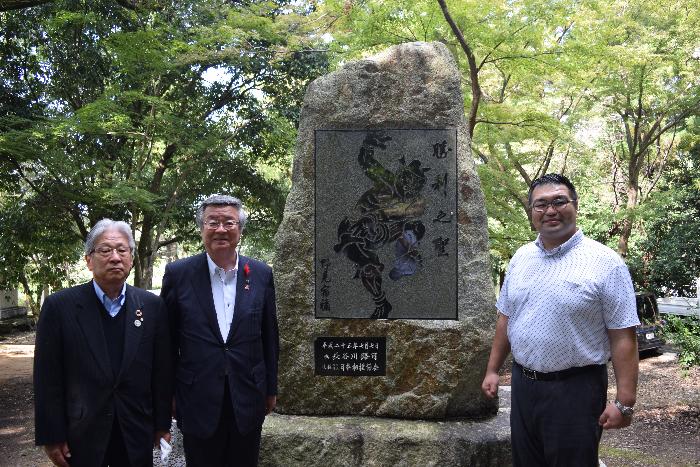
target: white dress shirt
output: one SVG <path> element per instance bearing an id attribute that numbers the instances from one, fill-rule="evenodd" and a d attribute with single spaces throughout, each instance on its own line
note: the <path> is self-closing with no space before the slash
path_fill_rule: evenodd
<path id="1" fill-rule="evenodd" d="M 219 327 L 224 343 L 227 339 L 234 314 L 236 294 L 236 289 L 237 275 L 239 263 L 239 255 L 237 255 L 236 264 L 233 269 L 226 271 L 216 265 L 207 253 L 207 258 L 211 281 L 212 294 Z"/>

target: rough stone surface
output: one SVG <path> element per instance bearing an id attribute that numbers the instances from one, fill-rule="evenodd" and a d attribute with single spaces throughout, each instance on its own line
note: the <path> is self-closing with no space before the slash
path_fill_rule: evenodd
<path id="1" fill-rule="evenodd" d="M 338 71 L 318 79 L 309 86 L 303 106 L 292 178 L 293 185 L 287 201 L 283 220 L 276 237 L 275 275 L 281 341 L 278 412 L 292 415 L 354 415 L 419 419 L 444 419 L 452 417 L 482 417 L 496 412 L 496 402 L 483 398 L 480 388 L 487 360 L 495 322 L 494 295 L 490 277 L 487 230 L 483 195 L 470 152 L 465 122 L 459 72 L 454 59 L 445 46 L 439 43 L 412 43 L 395 46 L 374 57 L 348 64 Z M 314 129 L 389 129 L 393 128 L 456 128 L 458 144 L 458 320 L 410 320 L 314 319 L 314 291 Z M 323 377 L 314 375 L 313 341 L 318 336 L 387 336 L 387 374 L 383 377 Z"/>
<path id="2" fill-rule="evenodd" d="M 4 290 L 0 289 L 0 309 L 18 307 L 18 290 L 16 289 L 8 290 Z"/>
<path id="3" fill-rule="evenodd" d="M 0 319 L 6 319 L 13 318 L 21 316 L 27 316 L 27 307 L 23 307 L 15 306 L 13 307 L 4 308 L 0 309 Z"/>
<path id="4" fill-rule="evenodd" d="M 269 415 L 264 423 L 261 445 L 260 466 L 308 467 L 317 466 L 451 466 L 506 466 L 511 464 L 509 417 L 509 407 L 501 407 L 496 417 L 482 421 L 420 421 L 367 417 L 329 417 Z M 500 399 L 508 404 L 509 394 Z"/>
<path id="5" fill-rule="evenodd" d="M 320 318 L 457 319 L 457 195 L 456 156 L 457 130 L 450 129 L 319 130 L 315 131 L 315 258 L 317 282 L 315 316 Z M 327 365 L 341 365 L 343 359 L 326 361 Z"/>

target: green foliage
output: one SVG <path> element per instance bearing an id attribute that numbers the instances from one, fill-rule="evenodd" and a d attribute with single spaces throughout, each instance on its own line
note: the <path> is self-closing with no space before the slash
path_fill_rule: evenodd
<path id="1" fill-rule="evenodd" d="M 645 235 L 640 238 L 630 259 L 630 267 L 636 282 L 642 287 L 659 295 L 696 296 L 696 278 L 700 276 L 700 171 L 700 144 L 696 143 L 690 151 L 682 153 L 669 167 L 668 174 L 650 201 L 648 208 L 644 213 L 646 220 L 644 231 Z"/>
<path id="2" fill-rule="evenodd" d="M 243 198 L 252 219 L 244 235 L 244 249 L 262 255 L 270 250 L 289 186 L 291 158 L 303 93 L 309 80 L 334 66 L 406 41 L 441 41 L 453 52 L 461 71 L 467 116 L 472 102 L 474 88 L 467 57 L 435 0 L 329 0 L 321 2 L 271 1 L 221 2 L 216 1 L 142 2 L 134 12 L 108 0 L 58 0 L 39 7 L 0 14 L 4 32 L 0 33 L 0 197 L 14 219 L 32 219 L 30 208 L 50 217 L 53 225 L 68 232 L 53 267 L 56 272 L 71 243 L 76 251 L 90 224 L 104 215 L 127 220 L 135 226 L 140 244 L 135 275 L 146 286 L 154 253 L 172 240 L 194 249 L 199 248 L 199 235 L 192 222 L 195 204 L 209 194 L 224 191 Z M 471 146 L 486 197 L 495 281 L 499 281 L 514 250 L 535 236 L 528 217 L 526 193 L 531 180 L 547 172 L 564 172 L 579 187 L 579 224 L 588 235 L 614 248 L 629 242 L 628 260 L 638 286 L 660 292 L 691 295 L 695 276 L 700 275 L 698 209 L 697 116 L 700 111 L 700 64 L 696 31 L 700 12 L 691 0 L 575 1 L 545 0 L 449 0 L 446 6 L 476 58 L 480 98 Z M 16 278 L 31 264 L 28 246 L 6 261 L 4 276 Z M 22 240 L 10 221 L 0 225 L 0 236 L 9 245 Z"/>
<path id="3" fill-rule="evenodd" d="M 537 234 L 533 230 L 522 206 L 509 195 L 520 188 L 516 181 L 508 180 L 506 184 L 500 183 L 493 180 L 494 172 L 487 169 L 486 165 L 480 163 L 477 167 L 485 193 L 486 204 L 488 216 L 488 228 L 490 243 L 490 255 L 494 283 L 498 285 L 502 283 L 509 260 L 517 249 L 525 243 L 534 239 Z M 528 193 L 522 193 L 521 197 L 526 197 Z"/>
<path id="4" fill-rule="evenodd" d="M 497 275 L 521 243 L 534 237 L 526 210 L 526 192 L 531 179 L 545 171 L 562 170 L 566 165 L 562 157 L 569 150 L 571 139 L 570 132 L 577 119 L 573 111 L 577 105 L 577 96 L 569 94 L 566 72 L 573 70 L 573 63 L 564 59 L 567 46 L 561 38 L 576 9 L 573 3 L 553 1 L 488 1 L 460 0 L 448 2 L 449 12 L 464 36 L 476 59 L 481 97 L 476 117 L 472 145 L 486 197 L 493 260 Z M 448 24 L 438 3 L 434 1 L 386 1 L 356 2 L 330 1 L 323 4 L 320 9 L 336 41 L 334 50 L 341 61 L 377 50 L 393 44 L 409 41 L 437 41 L 445 43 L 455 57 L 461 70 L 466 110 L 472 105 L 474 84 L 466 55 Z"/>
<path id="5" fill-rule="evenodd" d="M 638 231 L 648 211 L 644 206 L 648 196 L 654 193 L 668 162 L 676 156 L 677 137 L 691 117 L 700 111 L 700 63 L 697 59 L 697 34 L 698 10 L 690 0 L 587 2 L 532 0 L 502 1 L 450 0 L 446 5 L 476 60 L 481 99 L 476 116 L 472 147 L 486 197 L 492 253 L 496 277 L 519 245 L 535 236 L 529 226 L 526 199 L 527 188 L 533 179 L 548 172 L 566 173 L 580 188 L 581 197 L 579 222 L 586 233 L 626 254 L 628 242 L 635 249 L 643 235 Z M 320 4 L 318 15 L 319 32 L 331 32 L 335 40 L 331 45 L 337 63 L 370 53 L 390 45 L 408 41 L 439 41 L 445 43 L 455 56 L 461 70 L 467 115 L 475 92 L 466 55 L 435 1 L 329 0 Z"/>
<path id="6" fill-rule="evenodd" d="M 34 209 L 48 218 L 46 234 L 27 236 L 8 222 L 0 225 L 0 236 L 9 244 L 28 241 L 28 248 L 15 250 L 16 260 L 2 263 L 8 281 L 28 272 L 32 253 L 50 247 L 50 236 L 63 238 L 62 248 L 77 251 L 90 226 L 103 216 L 128 221 L 136 231 L 135 284 L 148 287 L 155 253 L 171 241 L 200 243 L 194 222 L 194 209 L 200 200 L 213 193 L 227 193 L 241 198 L 250 214 L 245 242 L 262 250 L 271 248 L 273 235 L 281 219 L 301 100 L 307 83 L 328 68 L 326 55 L 296 26 L 309 12 L 285 1 L 218 2 L 214 0 L 146 3 L 133 12 L 112 1 L 63 0 L 26 10 L 0 13 L 4 27 L 0 41 L 0 189 L 4 205 L 16 219 L 32 219 Z M 37 272 L 32 277 L 36 284 L 56 282 L 61 270 L 52 262 L 43 262 L 56 273 Z"/>
<path id="7" fill-rule="evenodd" d="M 3 266 L 0 272 L 0 284 L 22 285 L 30 306 L 37 314 L 42 287 L 57 288 L 66 283 L 67 269 L 83 256 L 77 241 L 81 237 L 73 225 L 62 216 L 50 216 L 46 209 L 51 201 L 30 197 L 22 198 L 19 193 L 7 195 L 0 192 L 0 224 L 4 232 L 0 236 L 0 262 Z M 30 284 L 39 284 L 38 288 L 33 291 Z M 4 234 L 9 231 L 12 235 Z"/>
<path id="8" fill-rule="evenodd" d="M 663 329 L 664 337 L 679 348 L 679 363 L 686 368 L 700 365 L 700 320 L 696 317 L 686 317 L 667 315 Z"/>
<path id="9" fill-rule="evenodd" d="M 611 207 L 616 216 L 608 232 L 619 240 L 616 247 L 623 256 L 635 253 L 629 251 L 637 231 L 643 224 L 644 205 L 655 190 L 660 178 L 676 154 L 679 137 L 690 119 L 700 112 L 700 63 L 697 59 L 697 31 L 693 25 L 700 19 L 694 3 L 688 0 L 666 0 L 659 2 L 645 0 L 592 2 L 582 4 L 568 39 L 578 58 L 579 72 L 569 77 L 569 82 L 586 96 L 588 117 L 583 122 L 601 161 L 600 167 L 608 185 L 607 192 L 612 194 Z"/>

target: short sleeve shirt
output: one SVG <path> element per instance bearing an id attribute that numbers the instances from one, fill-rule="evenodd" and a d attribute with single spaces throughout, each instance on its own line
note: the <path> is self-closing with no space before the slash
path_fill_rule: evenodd
<path id="1" fill-rule="evenodd" d="M 549 372 L 593 364 L 605 364 L 610 357 L 610 345 L 606 329 L 620 329 L 638 325 L 635 296 L 630 274 L 624 262 L 613 250 L 585 236 L 579 229 L 567 242 L 552 250 L 545 250 L 539 240 L 521 247 L 510 261 L 506 277 L 496 305 L 499 311 L 508 317 L 508 336 L 513 357 L 519 364 L 538 371 Z"/>

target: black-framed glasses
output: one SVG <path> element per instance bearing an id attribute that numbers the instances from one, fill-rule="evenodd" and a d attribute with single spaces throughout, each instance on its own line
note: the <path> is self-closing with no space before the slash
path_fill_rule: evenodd
<path id="1" fill-rule="evenodd" d="M 550 205 L 558 212 L 576 199 L 560 198 L 556 198 L 550 201 L 538 200 L 532 204 L 532 209 L 537 212 L 542 213 L 547 210 Z"/>
<path id="2" fill-rule="evenodd" d="M 92 252 L 97 254 L 105 258 L 107 258 L 111 256 L 114 251 L 122 258 L 126 257 L 131 254 L 131 248 L 123 246 L 113 247 L 103 245 L 93 248 Z"/>
<path id="3" fill-rule="evenodd" d="M 235 220 L 229 220 L 221 221 L 213 220 L 209 220 L 204 223 L 205 227 L 210 230 L 216 230 L 221 226 L 227 231 L 232 230 L 236 228 L 240 225 L 240 222 Z"/>

